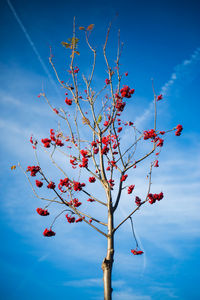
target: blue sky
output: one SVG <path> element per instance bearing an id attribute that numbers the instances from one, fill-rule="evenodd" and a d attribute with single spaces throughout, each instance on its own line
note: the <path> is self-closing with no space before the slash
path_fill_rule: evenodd
<path id="1" fill-rule="evenodd" d="M 116 55 L 117 32 L 120 27 L 124 47 L 121 60 L 121 73 L 128 71 L 130 75 L 122 82 L 136 89 L 135 95 L 127 106 L 126 118 L 133 120 L 141 130 L 152 128 L 152 96 L 151 78 L 153 78 L 157 93 L 163 92 L 165 98 L 159 103 L 158 126 L 162 129 L 169 129 L 180 123 L 185 128 L 181 137 L 167 136 L 160 160 L 160 167 L 153 172 L 153 187 L 155 191 L 162 189 L 165 195 L 163 201 L 153 206 L 147 205 L 134 215 L 135 230 L 144 253 L 141 257 L 132 256 L 129 250 L 135 247 L 129 222 L 121 227 L 116 236 L 116 252 L 113 273 L 114 300 L 200 299 L 200 293 L 198 289 L 200 241 L 199 193 L 200 187 L 200 133 L 199 117 L 200 103 L 199 85 L 200 73 L 200 22 L 199 17 L 200 5 L 198 1 L 104 1 L 60 1 L 2 1 L 0 3 L 1 16 L 0 21 L 1 48 L 0 63 L 0 97 L 1 109 L 0 124 L 2 136 L 1 151 L 1 198 L 0 205 L 1 245 L 0 249 L 1 281 L 0 293 L 3 299 L 13 300 L 18 299 L 77 299 L 97 300 L 102 299 L 103 290 L 101 264 L 106 248 L 105 240 L 83 224 L 69 225 L 63 215 L 55 224 L 56 237 L 50 239 L 44 238 L 41 233 L 53 220 L 36 215 L 35 209 L 44 205 L 33 196 L 22 172 L 18 169 L 11 172 L 10 166 L 19 162 L 25 167 L 35 163 L 29 139 L 31 134 L 39 138 L 48 136 L 50 128 L 56 128 L 57 120 L 42 99 L 37 97 L 43 87 L 54 105 L 60 107 L 65 99 L 63 91 L 55 82 L 55 77 L 48 63 L 49 46 L 52 46 L 55 63 L 64 79 L 70 54 L 61 46 L 61 42 L 72 36 L 72 17 L 76 16 L 77 26 L 86 26 L 94 22 L 95 26 L 91 36 L 92 43 L 97 49 L 98 58 L 94 80 L 94 86 L 101 88 L 107 75 L 102 55 L 102 49 L 108 24 L 111 19 L 113 24 L 108 45 L 108 56 L 113 66 Z M 77 62 L 81 72 L 87 75 L 91 65 L 91 57 L 84 42 L 83 34 L 78 32 L 80 40 L 80 57 Z M 144 196 L 145 175 L 147 171 L 145 163 L 133 174 L 129 175 L 129 182 L 134 181 L 139 196 Z M 116 218 L 116 224 L 132 209 L 130 199 L 125 194 Z M 42 151 L 40 155 L 44 167 L 48 168 L 49 162 Z M 51 209 L 53 217 L 58 212 L 59 208 L 54 205 Z M 100 215 L 99 207 L 95 206 L 92 211 Z M 49 175 L 54 174 L 54 168 L 49 168 Z M 125 133 L 122 140 L 127 143 L 127 137 Z"/>

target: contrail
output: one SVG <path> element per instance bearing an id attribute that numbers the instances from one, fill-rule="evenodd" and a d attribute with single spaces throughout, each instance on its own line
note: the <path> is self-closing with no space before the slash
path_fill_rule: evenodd
<path id="1" fill-rule="evenodd" d="M 193 53 L 190 58 L 185 60 L 180 64 L 175 67 L 175 72 L 173 72 L 169 80 L 165 83 L 161 89 L 161 92 L 160 92 L 163 96 L 167 95 L 167 92 L 171 86 L 175 83 L 175 81 L 187 71 L 188 67 L 190 67 L 195 63 L 199 61 L 200 61 L 200 48 L 198 47 Z"/>
<path id="2" fill-rule="evenodd" d="M 198 47 L 192 54 L 189 59 L 184 60 L 181 64 L 179 64 L 174 68 L 175 72 L 172 73 L 169 80 L 161 87 L 159 94 L 162 94 L 163 96 L 167 96 L 167 93 L 169 90 L 177 80 L 181 79 L 188 71 L 193 65 L 200 61 L 200 47 Z M 153 112 L 154 105 L 154 101 L 152 101 L 147 108 L 144 113 L 136 118 L 135 123 L 138 127 L 139 125 L 139 124 L 146 120 L 151 116 L 152 116 Z"/>
<path id="3" fill-rule="evenodd" d="M 11 0 L 6 0 L 14 16 L 20 27 L 25 35 L 25 36 L 29 43 L 32 48 L 44 71 L 48 77 L 50 81 L 54 87 L 59 96 L 60 96 L 60 91 L 59 91 L 57 86 L 54 80 L 48 70 L 37 49 L 31 38 L 26 29 L 21 21 L 14 8 L 10 1 Z"/>

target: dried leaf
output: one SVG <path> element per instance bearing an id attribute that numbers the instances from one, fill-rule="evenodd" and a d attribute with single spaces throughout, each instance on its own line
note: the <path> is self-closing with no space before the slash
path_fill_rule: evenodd
<path id="1" fill-rule="evenodd" d="M 71 45 L 75 45 L 76 46 L 79 40 L 78 38 L 74 37 L 70 38 L 67 39 L 71 42 Z"/>
<path id="2" fill-rule="evenodd" d="M 98 125 L 102 120 L 102 115 L 99 115 L 97 122 Z"/>
<path id="3" fill-rule="evenodd" d="M 80 55 L 80 52 L 78 51 L 73 51 L 78 55 Z"/>
<path id="4" fill-rule="evenodd" d="M 85 30 L 85 28 L 83 27 L 79 27 L 79 30 Z"/>
<path id="5" fill-rule="evenodd" d="M 90 24 L 87 28 L 87 31 L 91 31 L 94 27 L 94 24 Z"/>
<path id="6" fill-rule="evenodd" d="M 83 117 L 82 119 L 82 123 L 88 125 L 90 124 L 89 118 L 88 120 L 86 117 Z"/>
<path id="7" fill-rule="evenodd" d="M 61 42 L 62 45 L 67 48 L 70 48 L 72 46 L 70 44 L 65 42 Z"/>
<path id="8" fill-rule="evenodd" d="M 15 170 L 16 169 L 16 165 L 12 165 L 11 168 L 11 170 Z"/>
<path id="9" fill-rule="evenodd" d="M 79 39 L 75 37 L 71 37 L 73 38 L 68 38 L 69 43 L 63 42 L 60 43 L 66 48 L 69 49 L 69 48 L 72 49 L 76 49 L 77 47 L 77 46 Z"/>

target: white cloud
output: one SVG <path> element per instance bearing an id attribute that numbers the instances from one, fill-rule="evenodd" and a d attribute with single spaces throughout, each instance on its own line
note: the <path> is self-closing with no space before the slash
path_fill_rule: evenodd
<path id="1" fill-rule="evenodd" d="M 174 299 L 179 298 L 176 294 L 176 289 L 170 287 L 166 285 L 165 287 L 162 283 L 160 286 L 155 284 L 155 285 L 150 288 L 154 293 L 161 295 L 168 296 L 168 299 Z"/>
<path id="2" fill-rule="evenodd" d="M 8 95 L 8 93 L 4 92 L 6 91 L 0 90 L 0 100 L 2 105 L 5 104 L 18 106 L 22 106 L 22 104 L 20 100 L 18 99 L 16 98 L 18 97 L 13 97 L 12 95 Z"/>
<path id="3" fill-rule="evenodd" d="M 103 282 L 103 280 L 99 278 L 87 278 L 89 279 L 75 280 L 67 281 L 62 284 L 63 286 L 78 287 L 76 288 L 81 287 L 93 287 L 102 286 Z"/>
<path id="4" fill-rule="evenodd" d="M 113 298 L 117 300 L 136 300 L 149 300 L 153 299 L 150 296 L 146 295 L 140 295 L 139 293 L 135 294 L 131 288 L 126 286 L 126 282 L 122 280 L 113 280 L 112 285 L 113 289 L 114 287 L 113 294 Z M 101 278 L 89 278 L 87 279 L 73 280 L 67 281 L 62 283 L 62 285 L 72 287 L 82 288 L 91 287 L 103 287 L 103 279 Z M 93 299 L 102 299 L 102 296 L 101 298 L 97 296 Z"/>
<path id="5" fill-rule="evenodd" d="M 91 278 L 76 280 L 70 280 L 62 283 L 62 285 L 66 286 L 77 287 L 88 287 L 93 286 L 102 287 L 103 285 L 103 275 L 102 273 L 102 278 Z M 121 280 L 113 280 L 112 282 L 112 286 L 118 288 L 118 289 L 126 285 L 125 281 Z"/>
<path id="6" fill-rule="evenodd" d="M 154 106 L 154 104 L 155 103 L 151 102 L 148 107 L 147 110 L 146 108 L 143 114 L 137 117 L 136 116 L 135 122 L 134 122 L 137 128 L 141 128 L 143 126 L 143 122 L 144 123 L 151 117 L 152 117 L 153 110 Z"/>
<path id="7" fill-rule="evenodd" d="M 147 295 L 135 294 L 133 290 L 130 288 L 126 288 L 126 290 L 124 291 L 114 292 L 113 295 L 114 299 L 117 300 L 123 300 L 121 299 L 126 300 L 152 300 L 151 296 Z"/>
<path id="8" fill-rule="evenodd" d="M 185 78 L 186 76 L 188 81 L 188 75 L 187 77 L 188 72 L 192 70 L 193 67 L 197 65 L 200 61 L 200 48 L 197 48 L 193 53 L 190 58 L 191 59 L 185 60 L 174 68 L 175 70 L 171 75 L 169 80 L 162 86 L 159 94 L 162 94 L 163 96 L 167 96 L 169 91 L 178 80 L 182 81 L 186 79 Z M 154 102 L 152 101 L 147 108 L 140 116 L 136 117 L 135 124 L 138 128 L 143 126 L 153 115 L 154 111 Z"/>
<path id="9" fill-rule="evenodd" d="M 193 53 L 190 58 L 190 59 L 185 60 L 180 64 L 175 67 L 175 72 L 173 73 L 172 74 L 169 80 L 162 86 L 161 91 L 160 93 L 164 95 L 162 96 L 166 96 L 169 90 L 175 82 L 179 77 L 183 78 L 184 74 L 185 74 L 188 72 L 188 68 L 190 68 L 198 62 L 200 61 L 200 48 L 197 48 Z"/>

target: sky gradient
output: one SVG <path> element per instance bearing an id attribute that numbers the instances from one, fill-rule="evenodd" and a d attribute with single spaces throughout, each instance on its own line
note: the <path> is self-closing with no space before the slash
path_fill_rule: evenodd
<path id="1" fill-rule="evenodd" d="M 57 120 L 43 100 L 37 96 L 44 88 L 55 107 L 64 106 L 64 93 L 57 83 L 48 61 L 50 45 L 54 55 L 54 60 L 62 78 L 65 80 L 69 62 L 69 54 L 60 43 L 71 37 L 73 19 L 75 15 L 77 27 L 96 24 L 91 36 L 92 45 L 97 48 L 97 62 L 93 85 L 98 89 L 102 87 L 107 76 L 102 50 L 109 21 L 113 23 L 108 44 L 108 57 L 113 67 L 116 58 L 117 34 L 119 28 L 124 45 L 121 61 L 121 71 L 130 73 L 122 83 L 132 86 L 136 91 L 134 96 L 127 106 L 126 117 L 143 130 L 152 128 L 153 117 L 152 102 L 153 96 L 151 82 L 153 77 L 156 92 L 164 95 L 158 111 L 158 128 L 169 129 L 180 123 L 184 128 L 183 134 L 178 138 L 173 134 L 167 138 L 160 159 L 160 167 L 153 172 L 153 187 L 155 191 L 162 189 L 166 198 L 155 206 L 147 205 L 134 215 L 134 227 L 144 255 L 136 257 L 129 252 L 135 246 L 132 236 L 130 224 L 126 223 L 120 229 L 115 238 L 116 249 L 113 276 L 113 300 L 165 300 L 170 299 L 195 300 L 200 298 L 198 287 L 199 278 L 200 240 L 199 194 L 200 186 L 200 128 L 199 121 L 200 99 L 199 89 L 200 69 L 200 1 L 101 1 L 60 1 L 44 1 L 1 0 L 0 5 L 1 16 L 0 23 L 1 46 L 0 51 L 0 101 L 1 107 L 0 126 L 3 137 L 1 145 L 1 189 L 0 214 L 1 236 L 0 259 L 0 296 L 6 300 L 22 299 L 39 300 L 45 299 L 101 300 L 103 292 L 101 263 L 105 255 L 106 240 L 82 224 L 67 224 L 64 216 L 55 223 L 56 236 L 48 239 L 43 237 L 42 232 L 50 224 L 52 219 L 42 218 L 36 214 L 36 207 L 42 207 L 42 203 L 34 197 L 24 175 L 18 168 L 14 171 L 10 170 L 11 165 L 19 163 L 24 167 L 35 164 L 34 155 L 29 141 L 31 134 L 40 139 L 49 135 L 49 128 L 57 127 Z M 77 63 L 81 73 L 89 74 L 92 58 L 86 46 L 82 32 L 78 32 L 80 56 Z M 138 177 L 130 173 L 128 183 L 135 182 L 138 195 L 142 197 L 145 193 L 144 182 L 140 179 L 147 171 L 144 164 L 137 172 Z M 116 219 L 117 223 L 131 211 L 130 197 L 124 196 Z M 45 154 L 40 152 L 43 163 L 48 169 L 48 161 Z M 55 205 L 51 208 L 53 217 L 59 211 Z M 123 142 L 127 143 L 128 137 L 124 133 Z M 50 167 L 49 174 L 53 174 L 54 170 Z"/>

